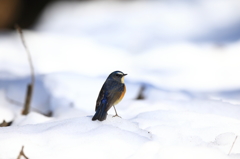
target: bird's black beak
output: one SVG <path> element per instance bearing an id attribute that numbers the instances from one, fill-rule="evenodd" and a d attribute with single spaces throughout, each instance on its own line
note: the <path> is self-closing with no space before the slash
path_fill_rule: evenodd
<path id="1" fill-rule="evenodd" d="M 126 76 L 128 74 L 123 74 L 123 76 Z"/>

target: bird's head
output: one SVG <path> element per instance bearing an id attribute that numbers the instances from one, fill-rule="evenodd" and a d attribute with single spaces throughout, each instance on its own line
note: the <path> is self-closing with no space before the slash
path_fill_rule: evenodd
<path id="1" fill-rule="evenodd" d="M 128 75 L 123 73 L 124 72 L 119 71 L 115 71 L 111 73 L 108 78 L 111 78 L 118 81 L 119 82 L 124 83 L 124 76 Z"/>

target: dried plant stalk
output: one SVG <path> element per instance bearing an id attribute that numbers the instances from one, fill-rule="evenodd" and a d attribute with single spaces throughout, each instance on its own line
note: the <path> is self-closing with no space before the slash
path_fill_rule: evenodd
<path id="1" fill-rule="evenodd" d="M 239 136 L 236 136 L 234 141 L 228 154 L 229 156 L 231 152 L 233 147 L 234 147 L 234 145 L 238 137 Z"/>
<path id="2" fill-rule="evenodd" d="M 31 71 L 31 82 L 29 85 L 28 83 L 26 95 L 25 99 L 24 108 L 22 112 L 23 115 L 27 115 L 29 113 L 31 102 L 32 97 L 33 93 L 35 79 L 34 76 L 34 69 L 31 57 L 30 51 L 29 51 L 25 42 L 22 30 L 18 25 L 15 25 L 15 27 L 19 34 L 21 38 L 22 43 L 25 49 L 27 54 L 30 67 Z"/>
<path id="3" fill-rule="evenodd" d="M 22 148 L 17 158 L 18 159 L 20 159 L 22 155 L 25 159 L 29 159 L 28 158 L 25 154 L 23 150 L 24 148 L 24 146 L 22 146 Z"/>

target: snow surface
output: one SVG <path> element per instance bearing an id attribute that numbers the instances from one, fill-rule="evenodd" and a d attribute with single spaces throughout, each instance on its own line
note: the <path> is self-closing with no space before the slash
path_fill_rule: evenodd
<path id="1" fill-rule="evenodd" d="M 220 0 L 217 6 L 212 2 L 196 0 L 192 2 L 188 1 L 177 2 L 173 1 L 135 2 L 55 2 L 48 7 L 33 30 L 24 30 L 25 39 L 31 52 L 36 74 L 36 80 L 31 111 L 27 116 L 20 115 L 25 98 L 26 87 L 30 80 L 27 57 L 19 37 L 16 33 L 5 33 L 0 35 L 0 120 L 13 121 L 12 127 L 0 127 L 0 159 L 12 159 L 17 157 L 23 145 L 25 154 L 32 159 L 96 158 L 101 159 L 123 158 L 176 159 L 201 159 L 205 158 L 218 159 L 240 159 L 240 77 L 239 72 L 240 64 L 239 59 L 240 41 L 236 39 L 239 33 L 235 28 L 239 26 L 240 8 L 239 1 Z M 118 114 L 123 118 L 113 117 L 115 111 L 111 108 L 106 121 L 100 122 L 90 120 L 94 114 L 95 104 L 100 89 L 109 73 L 116 70 L 120 70 L 128 74 L 125 78 L 127 92 L 124 98 L 116 107 Z M 142 86 L 145 88 L 143 92 L 144 100 L 136 100 Z M 216 35 L 213 31 L 217 28 L 228 32 Z M 238 136 L 230 155 L 228 154 L 236 136 Z M 51 112 L 51 117 L 45 116 Z M 200 40 L 204 43 L 195 42 Z"/>

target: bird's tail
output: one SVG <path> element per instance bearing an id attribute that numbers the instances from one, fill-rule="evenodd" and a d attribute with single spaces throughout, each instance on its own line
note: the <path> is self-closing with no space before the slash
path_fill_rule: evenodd
<path id="1" fill-rule="evenodd" d="M 92 119 L 93 121 L 97 120 L 102 121 L 106 119 L 107 115 L 106 104 L 103 105 L 101 106 L 102 105 L 98 106 L 98 108 L 95 114 Z"/>

